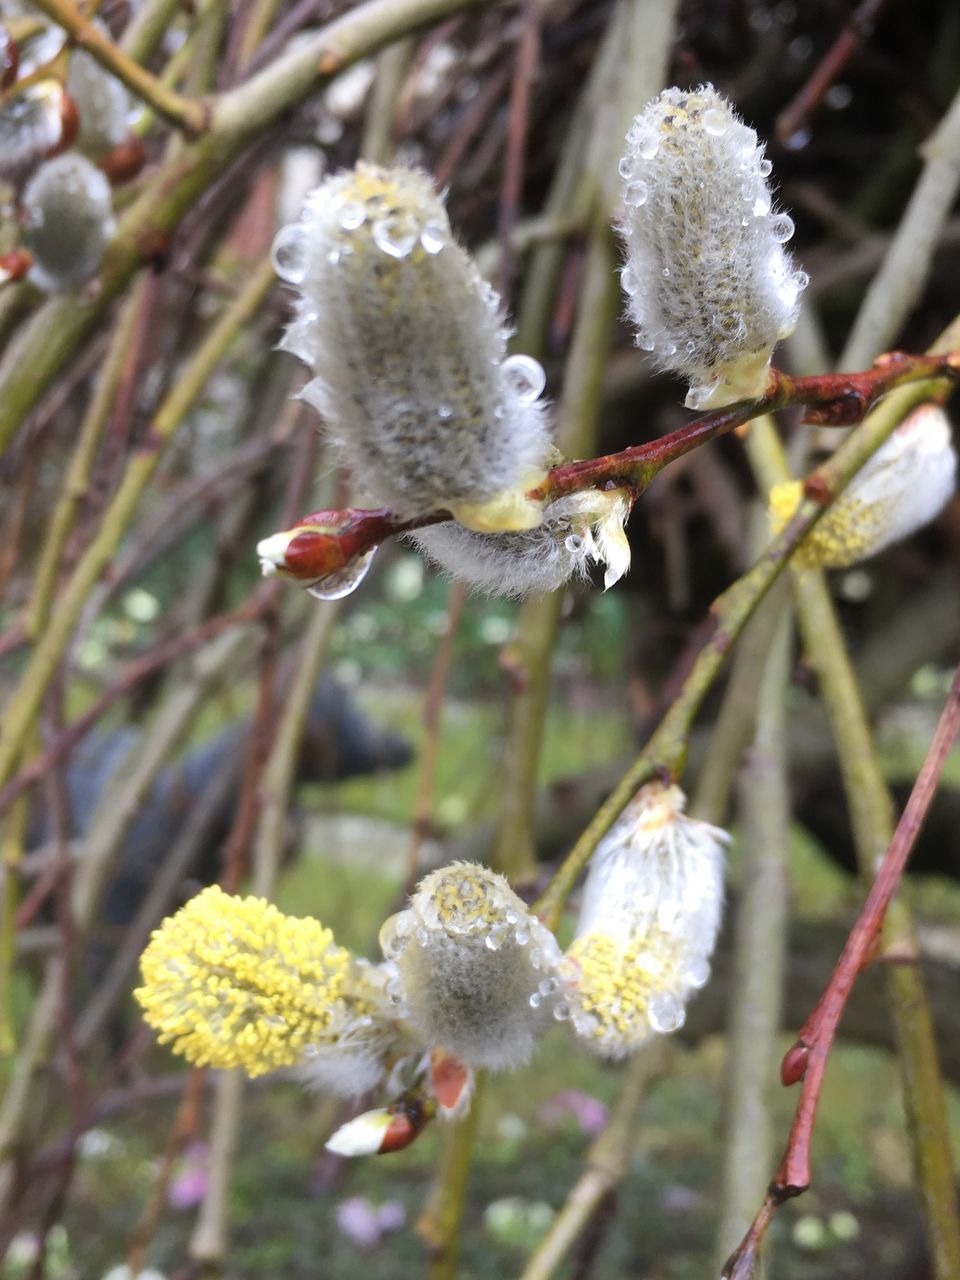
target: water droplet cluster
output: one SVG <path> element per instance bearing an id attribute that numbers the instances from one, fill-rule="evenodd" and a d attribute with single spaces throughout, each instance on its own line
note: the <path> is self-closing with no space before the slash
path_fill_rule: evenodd
<path id="1" fill-rule="evenodd" d="M 655 783 L 642 788 L 598 847 L 586 881 L 576 938 L 565 955 L 572 1026 L 594 1051 L 617 1058 L 633 1051 L 653 1034 L 668 1034 L 682 1026 L 689 995 L 709 981 L 710 959 L 720 925 L 723 893 L 723 847 L 729 836 L 717 828 L 684 815 L 685 798 L 678 788 Z"/>
<path id="2" fill-rule="evenodd" d="M 807 275 L 795 269 L 782 247 L 793 235 L 793 220 L 774 208 L 767 180 L 772 169 L 755 134 L 709 84 L 690 92 L 668 88 L 636 118 L 627 136 L 627 150 L 620 164 L 623 206 L 620 227 L 626 250 L 622 281 L 639 346 L 653 354 L 661 368 L 681 374 L 689 383 L 688 407 L 702 408 L 762 394 L 773 346 L 793 329 Z"/>
<path id="3" fill-rule="evenodd" d="M 307 197 L 299 222 L 281 229 L 272 247 L 276 273 L 298 291 L 295 316 L 282 345 L 312 366 L 316 375 L 302 394 L 325 418 L 330 435 L 368 497 L 406 519 L 444 508 L 467 526 L 484 532 L 533 528 L 540 520 L 540 509 L 522 498 L 544 472 L 550 443 L 543 401 L 544 376 L 539 364 L 525 356 L 506 357 L 507 332 L 498 297 L 454 238 L 445 209 L 425 173 L 402 167 L 387 169 L 365 163 L 327 179 Z"/>
<path id="4" fill-rule="evenodd" d="M 561 1020 L 568 1015 L 563 984 L 557 972 L 561 957 L 556 939 L 528 910 L 501 875 L 477 864 L 455 863 L 429 874 L 419 885 L 408 908 L 387 920 L 379 936 L 390 973 L 386 990 L 398 1013 L 429 1044 L 441 1044 L 471 1067 L 501 1069 L 519 1065 L 529 1058 L 537 1037 L 553 1018 Z"/>

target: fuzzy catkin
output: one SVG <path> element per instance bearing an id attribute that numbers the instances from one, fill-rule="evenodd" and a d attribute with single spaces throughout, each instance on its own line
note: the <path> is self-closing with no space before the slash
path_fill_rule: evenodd
<path id="1" fill-rule="evenodd" d="M 551 1014 L 560 1021 L 568 1014 L 556 969 L 561 956 L 556 941 L 499 874 L 477 864 L 454 863 L 423 878 L 407 909 L 388 919 L 380 933 L 383 952 L 396 971 L 387 988 L 396 1004 L 397 1015 L 407 1021 L 428 1047 L 442 1046 L 472 1068 L 509 1069 L 526 1063 Z"/>
<path id="2" fill-rule="evenodd" d="M 684 815 L 685 797 L 678 787 L 652 783 L 642 788 L 597 848 L 588 871 L 576 936 L 565 957 L 574 1032 L 597 1054 L 618 1058 L 632 1052 L 655 1033 L 666 1034 L 682 1026 L 688 996 L 708 980 L 710 959 L 722 919 L 724 846 L 730 837 L 720 829 Z"/>
<path id="3" fill-rule="evenodd" d="M 530 531 L 494 535 L 474 533 L 453 522 L 428 527 L 413 535 L 413 540 L 440 569 L 482 593 L 515 598 L 555 590 L 573 580 L 587 578 L 591 562 L 600 561 L 606 564 L 605 586 L 612 586 L 629 568 L 629 549 L 622 526 L 630 507 L 619 490 L 611 493 L 589 490 L 555 500 L 545 508 L 541 525 Z"/>
<path id="4" fill-rule="evenodd" d="M 353 170 L 328 178 L 306 199 L 300 222 L 282 229 L 273 245 L 277 273 L 299 291 L 294 320 L 281 345 L 312 366 L 316 375 L 302 394 L 322 415 L 356 481 L 372 499 L 406 519 L 444 508 L 466 526 L 482 531 L 527 529 L 539 524 L 540 508 L 522 496 L 543 476 L 549 444 L 547 417 L 539 396 L 543 386 L 542 369 L 526 357 L 506 357 L 507 330 L 498 297 L 453 236 L 445 209 L 426 174 L 405 168 L 386 169 L 362 163 Z"/>
<path id="5" fill-rule="evenodd" d="M 24 239 L 35 260 L 29 277 L 46 292 L 59 292 L 75 287 L 96 273 L 115 228 L 109 183 L 104 175 L 79 154 L 67 153 L 41 166 L 25 188 L 23 199 L 25 219 Z"/>
<path id="6" fill-rule="evenodd" d="M 627 136 L 627 150 L 620 164 L 624 203 L 619 225 L 626 249 L 621 279 L 640 347 L 651 352 L 661 369 L 681 375 L 690 383 L 686 404 L 695 409 L 762 395 L 773 348 L 795 325 L 806 274 L 796 270 L 782 246 L 793 235 L 793 220 L 775 209 L 767 179 L 772 169 L 754 130 L 743 123 L 726 100 L 708 83 L 691 92 L 668 88 L 637 116 Z"/>
<path id="7" fill-rule="evenodd" d="M 943 408 L 927 403 L 914 410 L 871 457 L 795 551 L 794 563 L 800 567 L 847 568 L 876 554 L 920 529 L 938 515 L 956 489 L 957 457 L 952 442 L 950 422 Z M 795 513 L 804 494 L 802 481 L 790 481 L 775 485 L 770 494 L 770 519 L 773 534 L 779 533 Z"/>
<path id="8" fill-rule="evenodd" d="M 129 134 L 129 119 L 134 103 L 123 83 L 108 72 L 88 53 L 79 48 L 71 53 L 67 81 L 67 90 L 76 105 L 79 118 L 78 147 L 91 157 L 98 158 L 125 140 Z M 100 19 L 94 19 L 94 25 L 102 34 L 110 36 L 109 30 Z"/>

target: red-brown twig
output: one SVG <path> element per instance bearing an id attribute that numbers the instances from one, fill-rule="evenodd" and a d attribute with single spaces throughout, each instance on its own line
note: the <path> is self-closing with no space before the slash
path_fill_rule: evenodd
<path id="1" fill-rule="evenodd" d="M 808 118 L 818 107 L 829 89 L 835 82 L 865 37 L 869 35 L 884 0 L 864 0 L 852 13 L 845 26 L 805 83 L 776 120 L 774 133 L 778 141 L 786 143 L 804 128 Z"/>
<path id="2" fill-rule="evenodd" d="M 785 1154 L 755 1220 L 722 1271 L 724 1280 L 747 1280 L 753 1274 L 762 1240 L 779 1205 L 807 1189 L 810 1184 L 810 1151 L 814 1121 L 827 1061 L 836 1031 L 857 975 L 869 964 L 887 911 L 935 793 L 947 756 L 960 730 L 960 670 L 959 666 L 926 758 L 869 893 L 832 974 L 830 982 L 781 1065 L 781 1079 L 786 1086 L 802 1081 L 801 1091 Z"/>
<path id="3" fill-rule="evenodd" d="M 638 496 L 664 467 L 702 444 L 761 415 L 793 406 L 807 406 L 807 421 L 827 426 L 850 426 L 860 421 L 880 398 L 899 385 L 928 378 L 945 377 L 953 379 L 960 375 L 960 351 L 941 356 L 913 355 L 895 352 L 882 355 L 867 372 L 848 374 L 831 374 L 795 379 L 772 369 L 765 395 L 757 400 L 743 401 L 703 415 L 687 425 L 659 439 L 610 455 L 556 467 L 529 496 L 544 503 L 592 487 L 606 488 L 625 487 Z M 443 510 L 402 522 L 386 509 L 351 509 L 325 510 L 305 515 L 290 531 L 279 572 L 300 582 L 311 583 L 344 569 L 349 563 L 390 537 L 450 519 Z"/>

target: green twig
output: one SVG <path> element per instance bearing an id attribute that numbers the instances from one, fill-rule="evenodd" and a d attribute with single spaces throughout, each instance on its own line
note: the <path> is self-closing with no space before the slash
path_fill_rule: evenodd
<path id="1" fill-rule="evenodd" d="M 108 35 L 67 0 L 36 0 L 37 7 L 68 33 L 73 43 L 86 51 L 108 71 L 118 78 L 139 98 L 152 106 L 159 115 L 191 136 L 201 133 L 207 125 L 208 109 L 203 103 L 184 98 L 170 89 L 115 44 Z"/>

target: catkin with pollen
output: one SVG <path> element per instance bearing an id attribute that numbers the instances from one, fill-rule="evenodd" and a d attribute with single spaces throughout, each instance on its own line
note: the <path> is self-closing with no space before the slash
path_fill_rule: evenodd
<path id="1" fill-rule="evenodd" d="M 445 209 L 426 174 L 402 167 L 388 169 L 362 163 L 353 170 L 328 178 L 307 199 L 299 223 L 283 228 L 273 244 L 277 273 L 299 292 L 294 319 L 281 345 L 312 366 L 315 374 L 302 396 L 320 411 L 357 483 L 371 498 L 406 519 L 444 508 L 468 528 L 483 531 L 530 529 L 540 523 L 540 507 L 523 496 L 543 477 L 549 445 L 547 417 L 539 396 L 543 386 L 542 369 L 527 357 L 506 355 L 507 330 L 498 297 L 453 235 Z"/>
<path id="2" fill-rule="evenodd" d="M 683 1025 L 688 997 L 709 979 L 709 962 L 720 926 L 723 900 L 723 847 L 730 837 L 720 829 L 684 815 L 685 797 L 678 787 L 653 782 L 640 790 L 596 849 L 588 871 L 576 936 L 565 957 L 574 1032 L 595 1052 L 605 1057 L 621 1057 L 635 1050 L 655 1033 L 667 1034 Z"/>
<path id="3" fill-rule="evenodd" d="M 626 250 L 621 280 L 640 347 L 650 352 L 660 367 L 684 377 L 690 383 L 686 404 L 693 409 L 720 405 L 763 394 L 773 347 L 794 328 L 807 275 L 796 270 L 782 246 L 793 235 L 793 220 L 775 209 L 767 179 L 772 169 L 754 130 L 743 123 L 726 100 L 708 83 L 691 92 L 668 88 L 633 121 L 620 167 L 623 182 L 620 227 Z"/>

